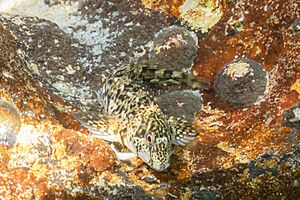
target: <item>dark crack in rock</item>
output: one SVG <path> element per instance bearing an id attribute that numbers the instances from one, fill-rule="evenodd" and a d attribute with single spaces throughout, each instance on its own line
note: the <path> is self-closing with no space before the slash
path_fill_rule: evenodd
<path id="1" fill-rule="evenodd" d="M 256 102 L 263 96 L 266 90 L 267 84 L 267 75 L 263 68 L 261 64 L 255 61 L 243 58 L 239 58 L 232 61 L 225 65 L 225 67 L 221 69 L 215 77 L 214 82 L 214 88 L 216 95 L 220 97 L 223 101 L 235 107 L 247 107 Z"/>

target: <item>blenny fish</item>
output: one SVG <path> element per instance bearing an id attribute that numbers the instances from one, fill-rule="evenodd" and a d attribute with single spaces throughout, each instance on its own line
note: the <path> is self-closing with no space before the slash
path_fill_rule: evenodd
<path id="1" fill-rule="evenodd" d="M 207 84 L 193 76 L 182 72 L 172 72 L 169 70 L 165 70 L 153 63 L 136 63 L 121 67 L 113 71 L 110 75 L 106 77 L 101 88 L 97 93 L 99 104 L 100 102 L 101 110 L 97 115 L 87 114 L 74 114 L 75 118 L 86 128 L 96 136 L 110 142 L 118 142 L 127 147 L 132 153 L 123 153 L 119 152 L 114 148 L 119 159 L 127 159 L 133 156 L 138 156 L 148 165 L 153 169 L 158 171 L 162 171 L 169 167 L 172 150 L 172 145 L 184 145 L 195 138 L 198 131 L 195 125 L 180 118 L 166 117 L 162 112 L 155 100 L 145 88 L 142 84 L 161 84 L 163 85 L 183 83 L 193 88 L 206 88 Z"/>

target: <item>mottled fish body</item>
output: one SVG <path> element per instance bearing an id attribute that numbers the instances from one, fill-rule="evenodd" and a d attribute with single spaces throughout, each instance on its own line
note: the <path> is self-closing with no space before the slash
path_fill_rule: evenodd
<path id="1" fill-rule="evenodd" d="M 127 147 L 133 153 L 138 156 L 153 169 L 160 171 L 165 170 L 170 164 L 170 156 L 172 153 L 172 144 L 184 145 L 196 137 L 197 132 L 193 126 L 187 122 L 181 119 L 168 118 L 163 114 L 161 110 L 147 90 L 142 85 L 139 81 L 134 78 L 138 68 L 132 68 L 132 66 L 125 66 L 116 70 L 110 75 L 105 80 L 102 87 L 98 92 L 98 98 L 100 103 L 103 108 L 103 113 L 96 116 L 89 115 L 83 116 L 76 115 L 76 117 L 81 123 L 85 127 L 95 135 L 103 139 L 114 142 L 119 142 Z M 112 126 L 113 122 L 116 125 Z"/>

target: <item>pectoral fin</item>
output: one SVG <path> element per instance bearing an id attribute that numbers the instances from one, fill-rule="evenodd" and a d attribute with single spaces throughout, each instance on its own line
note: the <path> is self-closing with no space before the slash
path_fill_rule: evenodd
<path id="1" fill-rule="evenodd" d="M 195 138 L 198 132 L 195 126 L 191 123 L 187 122 L 187 121 L 180 118 L 178 118 L 170 117 L 169 120 L 168 120 L 174 136 L 173 144 L 180 145 L 184 146 Z"/>
<path id="2" fill-rule="evenodd" d="M 122 152 L 117 149 L 114 144 L 111 144 L 111 148 L 113 149 L 115 153 L 117 158 L 120 160 L 128 160 L 137 156 L 138 155 L 133 154 L 135 153 L 129 152 Z"/>
<path id="3" fill-rule="evenodd" d="M 113 129 L 110 125 L 110 119 L 104 115 L 99 114 L 99 115 L 94 114 L 90 113 L 73 113 L 74 118 L 80 122 L 80 124 L 84 127 L 96 137 L 110 142 L 119 142 L 119 139 Z"/>

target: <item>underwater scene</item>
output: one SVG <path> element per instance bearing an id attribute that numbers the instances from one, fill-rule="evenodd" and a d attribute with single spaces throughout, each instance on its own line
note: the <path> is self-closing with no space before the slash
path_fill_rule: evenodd
<path id="1" fill-rule="evenodd" d="M 300 2 L 296 0 L 0 0 L 0 199 L 7 200 L 23 199 L 52 200 L 60 199 L 101 200 L 174 200 L 250 200 L 255 199 L 286 200 L 300 200 Z"/>

